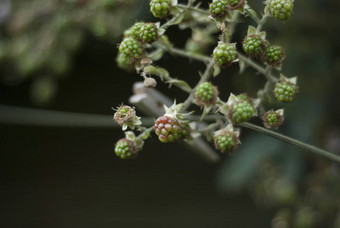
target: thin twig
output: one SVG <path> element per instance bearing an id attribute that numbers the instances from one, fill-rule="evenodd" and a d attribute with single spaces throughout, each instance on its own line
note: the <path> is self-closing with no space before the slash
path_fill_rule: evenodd
<path id="1" fill-rule="evenodd" d="M 304 143 L 300 141 L 270 130 L 264 128 L 250 123 L 241 123 L 240 126 L 254 130 L 258 132 L 262 133 L 285 142 L 299 147 L 303 149 L 322 156 L 332 161 L 340 163 L 340 156 L 337 155 L 322 149 L 316 147 L 306 143 Z"/>

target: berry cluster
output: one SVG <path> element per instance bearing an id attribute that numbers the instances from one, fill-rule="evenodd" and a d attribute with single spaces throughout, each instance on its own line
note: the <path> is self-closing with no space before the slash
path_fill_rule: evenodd
<path id="1" fill-rule="evenodd" d="M 171 6 L 171 0 L 151 0 L 150 5 L 150 10 L 154 16 L 159 18 L 163 18 L 169 15 L 170 14 Z"/>
<path id="2" fill-rule="evenodd" d="M 274 66 L 280 66 L 286 55 L 285 56 L 285 52 L 282 48 L 282 47 L 275 45 L 271 45 L 267 47 L 266 47 L 265 51 L 263 55 L 263 61 L 269 65 Z"/>
<path id="3" fill-rule="evenodd" d="M 215 18 L 221 18 L 225 17 L 228 13 L 229 9 L 229 5 L 227 1 L 228 0 L 213 0 L 211 4 L 209 6 L 209 11 L 212 17 L 213 16 Z"/>
<path id="4" fill-rule="evenodd" d="M 234 44 L 226 43 L 219 43 L 217 47 L 214 49 L 213 54 L 214 59 L 216 63 L 220 66 L 225 67 L 229 66 L 232 62 L 236 61 L 238 57 L 235 45 Z"/>
<path id="5" fill-rule="evenodd" d="M 204 82 L 200 84 L 196 90 L 195 94 L 196 102 L 199 106 L 203 107 L 204 105 L 208 105 L 215 104 L 218 95 L 218 91 L 216 87 L 215 87 L 209 82 Z"/>
<path id="6" fill-rule="evenodd" d="M 277 82 L 274 89 L 274 95 L 278 102 L 289 102 L 293 101 L 298 93 L 298 86 L 288 81 L 284 81 L 280 80 L 282 81 Z"/>
<path id="7" fill-rule="evenodd" d="M 239 142 L 238 136 L 232 131 L 223 131 L 214 137 L 214 141 L 215 147 L 216 149 L 221 151 L 222 152 L 227 152 L 230 154 L 232 154 L 237 150 Z"/>
<path id="8" fill-rule="evenodd" d="M 269 111 L 265 113 L 262 118 L 263 123 L 266 128 L 275 129 L 279 127 L 283 122 L 283 116 L 278 112 L 273 111 Z"/>
<path id="9" fill-rule="evenodd" d="M 138 150 L 134 142 L 128 139 L 124 138 L 118 141 L 115 146 L 115 154 L 122 159 L 125 159 L 134 158 L 137 156 Z"/>
<path id="10" fill-rule="evenodd" d="M 255 108 L 248 102 L 243 100 L 239 100 L 232 104 L 230 109 L 229 112 L 229 117 L 235 125 L 243 122 L 249 121 L 255 113 Z"/>
<path id="11" fill-rule="evenodd" d="M 271 15 L 277 19 L 281 20 L 285 20 L 289 19 L 293 11 L 293 5 L 292 0 L 270 0 L 269 7 L 269 8 Z"/>
<path id="12" fill-rule="evenodd" d="M 255 35 L 250 35 L 252 36 L 246 36 L 243 41 L 243 49 L 246 54 L 250 56 L 257 56 L 261 55 L 264 49 L 264 42 L 259 36 Z"/>
<path id="13" fill-rule="evenodd" d="M 179 139 L 181 132 L 181 128 L 179 123 L 177 119 L 172 117 L 166 116 L 161 116 L 155 121 L 154 128 L 155 132 L 157 135 L 160 141 L 164 143 L 170 142 L 174 142 L 175 140 Z"/>

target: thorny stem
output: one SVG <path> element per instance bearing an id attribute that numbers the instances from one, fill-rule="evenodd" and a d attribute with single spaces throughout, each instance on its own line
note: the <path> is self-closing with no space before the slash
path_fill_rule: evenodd
<path id="1" fill-rule="evenodd" d="M 210 77 L 212 72 L 213 67 L 215 63 L 213 59 L 211 59 L 203 75 L 200 80 L 195 87 L 191 92 L 189 96 L 183 104 L 182 109 L 182 110 L 186 110 L 190 105 L 194 98 L 195 92 L 197 87 L 202 83 L 208 80 L 209 80 Z"/>
<path id="2" fill-rule="evenodd" d="M 311 145 L 289 137 L 273 131 L 264 128 L 250 123 L 241 123 L 240 126 L 254 130 L 258 132 L 262 133 L 285 142 L 299 147 L 303 149 L 314 153 L 322 156 L 332 161 L 334 161 L 340 163 L 340 156 L 337 155 Z"/>

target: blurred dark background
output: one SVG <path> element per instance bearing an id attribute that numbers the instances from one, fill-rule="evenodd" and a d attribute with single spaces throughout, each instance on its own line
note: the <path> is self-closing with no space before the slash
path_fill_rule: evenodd
<path id="1" fill-rule="evenodd" d="M 242 146 L 233 158 L 223 156 L 221 163 L 210 164 L 179 144 L 161 144 L 155 136 L 148 140 L 137 160 L 122 161 L 115 157 L 113 149 L 116 141 L 124 136 L 119 128 L 88 128 L 23 126 L 4 123 L 0 125 L 0 195 L 0 227 L 277 227 L 340 227 L 340 197 L 339 166 L 268 137 L 244 130 L 241 138 Z M 38 0 L 32 1 L 0 0 L 0 104 L 60 111 L 113 115 L 111 108 L 123 103 L 127 104 L 134 82 L 142 79 L 135 73 L 127 73 L 119 69 L 114 62 L 122 32 L 137 20 L 156 21 L 148 10 L 148 1 L 132 0 L 127 1 L 111 0 L 92 1 L 88 0 Z M 284 105 L 286 116 L 285 123 L 280 132 L 340 154 L 339 104 L 340 100 L 339 86 L 340 65 L 339 18 L 340 2 L 336 0 L 295 0 L 295 13 L 290 20 L 283 23 L 271 19 L 264 28 L 271 43 L 282 45 L 288 54 L 282 70 L 288 77 L 299 76 L 300 93 L 295 103 Z M 236 93 L 247 92 L 254 97 L 263 84 L 263 77 L 250 69 L 239 76 L 237 63 L 212 81 L 220 88 L 222 99 L 227 99 L 230 92 Z M 193 86 L 199 79 L 197 72 L 204 70 L 204 64 L 166 55 L 157 64 L 170 70 L 171 75 L 185 80 Z M 190 30 L 171 29 L 166 33 L 176 46 L 183 48 L 191 34 Z M 242 23 L 237 28 L 232 41 L 240 43 L 246 34 L 247 24 L 254 24 L 249 18 L 242 18 Z M 186 97 L 181 91 L 159 83 L 157 89 L 182 102 Z M 248 1 L 260 14 L 264 6 L 262 1 Z M 274 108 L 282 107 L 274 103 Z"/>

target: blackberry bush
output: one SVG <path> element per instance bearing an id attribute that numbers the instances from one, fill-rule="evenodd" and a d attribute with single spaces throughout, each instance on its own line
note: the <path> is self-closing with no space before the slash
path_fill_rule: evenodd
<path id="1" fill-rule="evenodd" d="M 128 29 L 120 46 L 117 61 L 120 66 L 127 69 L 134 67 L 145 82 L 134 88 L 136 94 L 130 99 L 137 107 L 150 114 L 153 119 L 136 117 L 132 119 L 128 119 L 128 113 L 134 113 L 134 109 L 118 108 L 115 118 L 118 124 L 123 124 L 123 130 L 129 128 L 139 133 L 136 137 L 133 132 L 126 132 L 125 138 L 135 143 L 138 149 L 142 149 L 143 144 L 154 132 L 162 143 L 182 141 L 212 161 L 218 161 L 218 156 L 213 152 L 209 152 L 203 138 L 210 140 L 214 137 L 215 149 L 233 154 L 239 145 L 240 128 L 248 128 L 323 155 L 328 158 L 340 162 L 340 158 L 330 153 L 267 129 L 275 129 L 283 123 L 283 110 L 264 112 L 274 105 L 281 105 L 273 102 L 273 95 L 279 102 L 288 102 L 293 100 L 298 93 L 297 78 L 286 78 L 281 72 L 281 65 L 286 55 L 282 47 L 277 45 L 270 45 L 270 41 L 266 39 L 266 33 L 263 29 L 265 24 L 272 16 L 282 20 L 289 19 L 293 8 L 293 1 L 283 0 L 267 0 L 267 5 L 261 15 L 254 10 L 244 0 L 213 0 L 207 9 L 200 7 L 199 1 L 188 0 L 187 4 L 180 4 L 175 0 L 150 0 L 150 10 L 156 17 L 161 18 L 170 17 L 166 22 L 136 24 Z M 246 70 L 252 70 L 254 75 L 263 75 L 265 82 L 260 88 L 251 88 L 252 98 L 245 93 L 236 96 L 231 93 L 228 100 L 224 100 L 226 92 L 222 92 L 220 96 L 216 87 L 211 84 L 215 77 L 238 77 L 238 74 L 232 74 L 231 70 L 225 68 L 235 62 L 239 63 L 239 75 Z M 175 56 L 186 57 L 193 61 L 200 61 L 205 68 L 203 72 L 195 72 L 187 78 L 190 83 L 175 77 L 166 69 L 156 64 L 161 59 L 165 53 Z M 173 104 L 169 107 L 160 107 L 164 103 L 169 103 L 165 95 L 156 90 L 157 83 L 154 77 L 159 77 L 159 81 L 175 87 L 188 95 L 185 100 L 173 98 Z M 172 26 L 178 26 L 182 29 L 192 29 L 192 35 L 186 42 L 186 49 L 176 48 L 167 35 L 167 29 Z M 248 26 L 247 34 L 243 41 L 233 36 L 237 25 L 243 21 L 247 17 L 252 18 L 257 27 Z M 249 122 L 254 117 L 260 114 L 265 128 Z M 218 43 L 212 53 L 208 53 L 209 45 Z M 200 111 L 191 106 L 195 103 L 201 107 Z M 239 52 L 238 47 L 242 47 L 247 56 Z M 254 60 L 250 57 L 261 57 L 262 62 Z M 191 85 L 194 80 L 197 85 Z M 234 89 L 231 85 L 228 89 Z"/>

